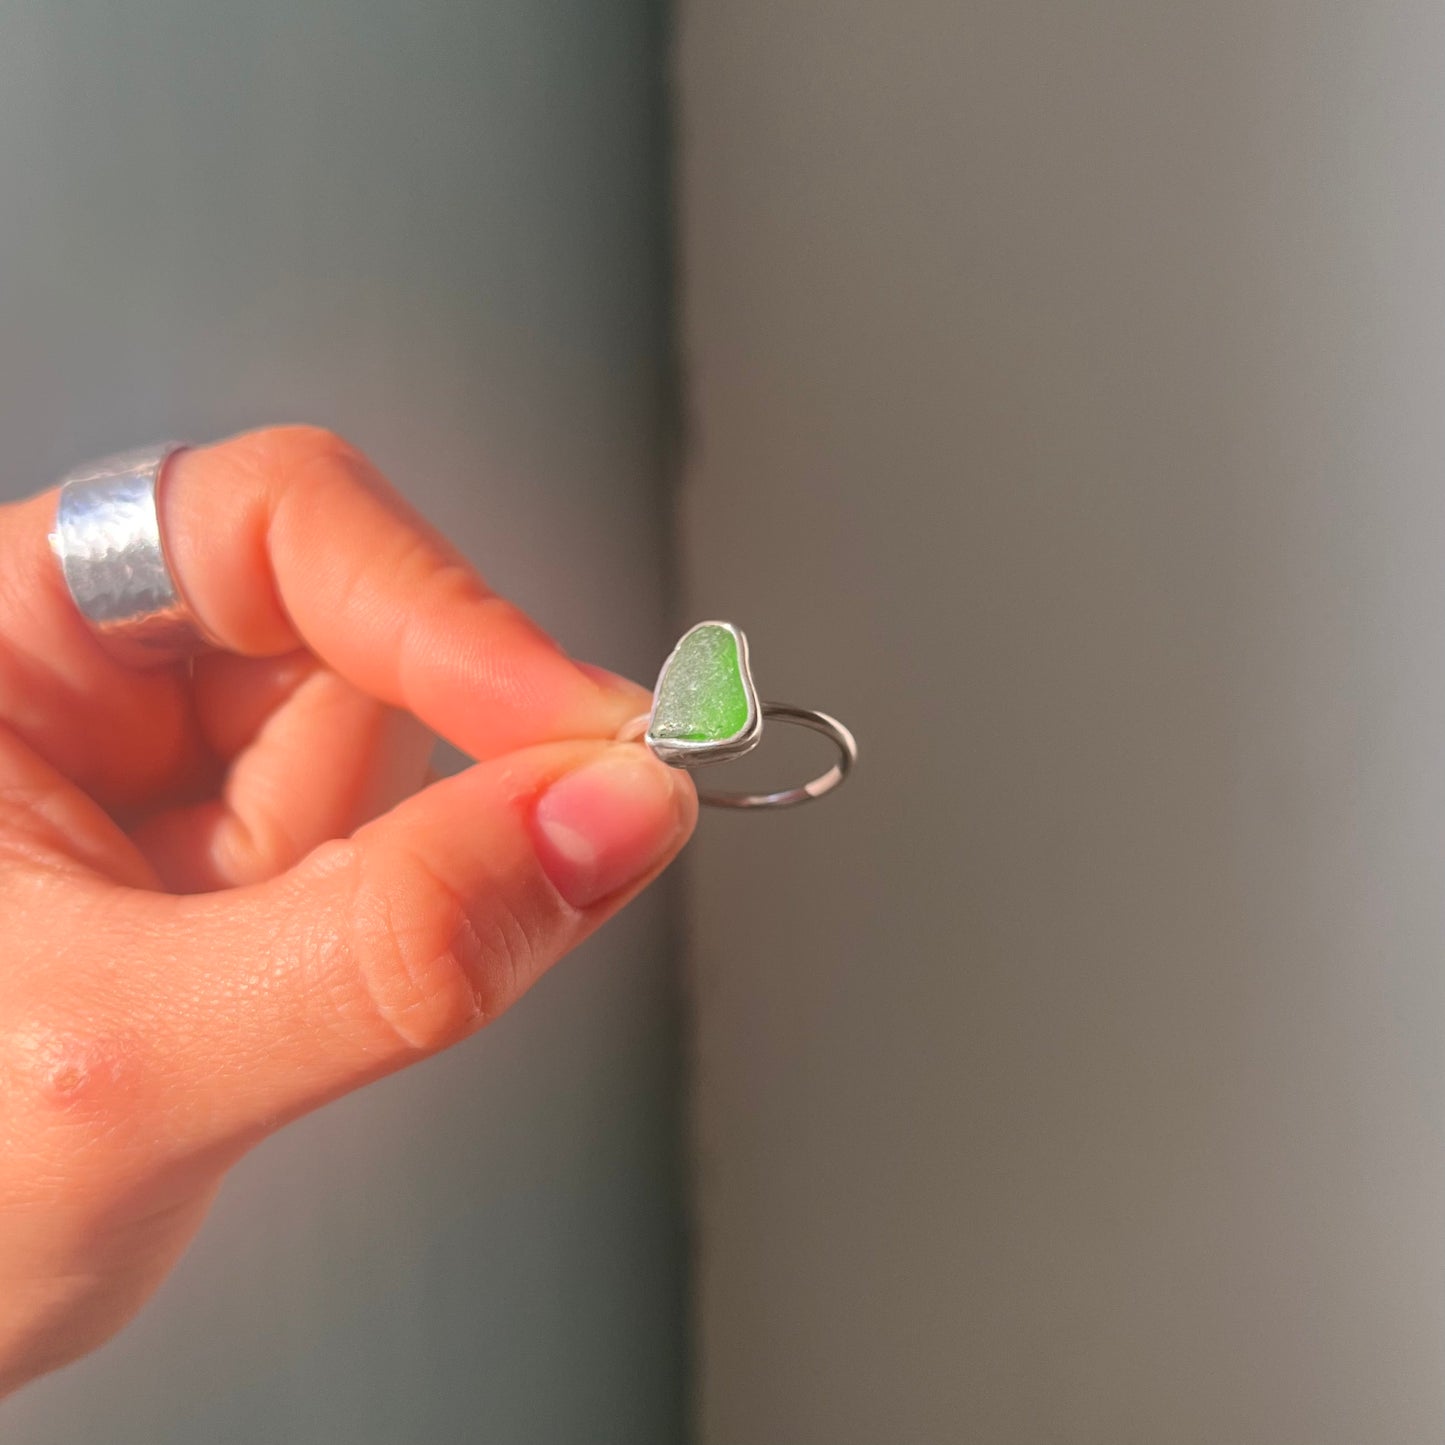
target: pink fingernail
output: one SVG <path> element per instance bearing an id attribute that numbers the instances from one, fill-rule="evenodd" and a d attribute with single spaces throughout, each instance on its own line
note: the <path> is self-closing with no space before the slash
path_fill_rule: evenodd
<path id="1" fill-rule="evenodd" d="M 672 848 L 682 827 L 674 778 L 669 770 L 635 746 L 616 746 L 596 760 L 554 782 L 536 803 L 533 819 L 534 842 L 544 870 L 565 899 L 575 907 L 587 907 L 648 873 Z"/>

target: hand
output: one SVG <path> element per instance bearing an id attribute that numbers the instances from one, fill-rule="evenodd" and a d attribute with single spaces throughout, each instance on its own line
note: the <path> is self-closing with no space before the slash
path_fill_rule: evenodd
<path id="1" fill-rule="evenodd" d="M 0 509 L 0 1394 L 96 1346 L 135 1312 L 194 1233 L 225 1170 L 257 1140 L 311 1108 L 465 1037 L 505 1009 L 551 964 L 646 885 L 683 844 L 697 816 L 691 783 L 635 745 L 608 742 L 649 700 L 636 686 L 570 661 L 403 504 L 362 457 L 327 433 L 295 428 L 261 432 L 176 457 L 161 496 L 169 560 L 194 611 L 221 647 L 187 668 L 127 671 L 101 650 L 74 608 L 48 546 L 55 494 Z M 474 768 L 418 791 L 429 751 L 429 727 L 479 760 Z"/>

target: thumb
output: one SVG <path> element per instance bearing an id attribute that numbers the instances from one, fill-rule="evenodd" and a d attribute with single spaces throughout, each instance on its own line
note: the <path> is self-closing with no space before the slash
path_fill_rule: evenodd
<path id="1" fill-rule="evenodd" d="M 198 897 L 155 900 L 165 944 L 148 949 L 154 971 L 148 1022 L 164 1069 L 171 1110 L 194 1146 L 244 1140 L 339 1094 L 455 1042 L 503 1012 L 550 966 L 645 886 L 672 859 L 695 825 L 697 804 L 691 781 L 635 745 L 586 742 L 551 745 L 515 752 L 434 784 L 346 840 L 326 844 L 287 873 L 261 886 Z"/>

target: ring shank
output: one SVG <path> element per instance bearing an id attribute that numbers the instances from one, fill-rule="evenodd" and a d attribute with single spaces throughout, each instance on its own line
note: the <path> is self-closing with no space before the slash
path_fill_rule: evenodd
<path id="1" fill-rule="evenodd" d="M 838 761 L 826 772 L 802 785 L 767 793 L 698 789 L 699 801 L 710 806 L 738 809 L 794 806 L 820 797 L 831 791 L 844 781 L 857 758 L 857 743 L 847 727 L 826 713 L 775 702 L 762 702 L 761 711 L 764 718 L 784 721 L 810 729 L 830 739 L 840 751 Z"/>

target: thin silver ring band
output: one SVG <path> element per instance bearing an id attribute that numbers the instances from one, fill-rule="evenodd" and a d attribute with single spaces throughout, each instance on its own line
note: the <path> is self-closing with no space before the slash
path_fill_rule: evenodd
<path id="1" fill-rule="evenodd" d="M 857 743 L 848 728 L 827 713 L 774 702 L 761 702 L 760 709 L 763 717 L 785 721 L 808 728 L 829 738 L 838 748 L 840 758 L 829 770 L 805 784 L 769 793 L 698 790 L 699 801 L 710 806 L 738 809 L 793 806 L 824 796 L 843 782 L 857 758 Z"/>
<path id="2" fill-rule="evenodd" d="M 186 445 L 175 441 L 102 459 L 72 471 L 61 483 L 55 527 L 50 539 L 74 604 L 103 646 L 119 661 L 130 667 L 160 666 L 188 658 L 212 645 L 180 588 L 166 555 L 160 521 L 160 496 L 169 461 Z"/>

